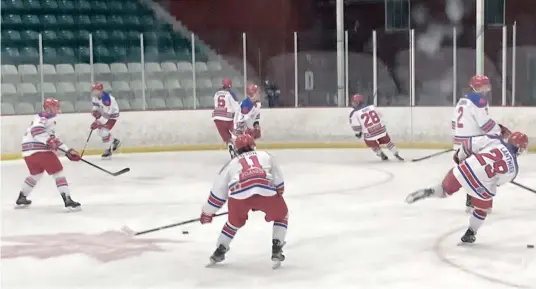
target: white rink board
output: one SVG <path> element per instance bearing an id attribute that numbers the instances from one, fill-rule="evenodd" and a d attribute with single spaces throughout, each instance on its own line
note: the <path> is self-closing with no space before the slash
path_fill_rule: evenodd
<path id="1" fill-rule="evenodd" d="M 211 118 L 211 110 L 191 110 L 189 111 L 161 111 L 123 112 L 113 131 L 114 135 L 122 140 L 127 147 L 152 147 L 178 145 L 222 144 Z M 263 109 L 261 113 L 262 142 L 271 143 L 323 143 L 356 142 L 348 123 L 349 108 L 283 108 L 281 109 Z M 378 108 L 386 125 L 389 133 L 396 143 L 414 143 L 416 147 L 424 143 L 451 143 L 451 122 L 453 111 L 451 107 L 405 107 L 401 108 Z M 490 107 L 490 113 L 496 121 L 512 129 L 524 132 L 533 140 L 536 133 L 536 108 L 518 107 Z M 58 117 L 57 135 L 71 147 L 83 147 L 93 118 L 88 114 L 65 114 Z M 33 116 L 26 115 L 22 116 L 1 116 L 2 154 L 20 152 L 20 144 L 22 136 Z M 97 148 L 101 147 L 97 136 L 93 136 L 89 148 Z"/>

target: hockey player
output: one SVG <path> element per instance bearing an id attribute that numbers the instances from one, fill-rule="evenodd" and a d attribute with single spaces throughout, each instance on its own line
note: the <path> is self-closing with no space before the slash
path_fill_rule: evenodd
<path id="1" fill-rule="evenodd" d="M 225 254 L 229 251 L 230 244 L 238 230 L 246 223 L 249 211 L 261 211 L 266 214 L 265 219 L 268 223 L 273 221 L 272 244 L 272 260 L 276 269 L 285 259 L 282 249 L 285 243 L 288 223 L 288 209 L 283 197 L 284 187 L 283 175 L 274 158 L 266 152 L 260 151 L 255 151 L 255 143 L 253 137 L 248 134 L 238 135 L 235 141 L 238 156 L 225 165 L 218 176 L 210 193 L 207 203 L 203 206 L 200 221 L 203 224 L 211 223 L 215 213 L 228 201 L 228 220 L 223 227 L 217 242 L 217 248 L 210 258 L 211 264 L 222 262 L 225 258 Z"/>
<path id="2" fill-rule="evenodd" d="M 240 104 L 240 110 L 236 113 L 234 122 L 235 128 L 235 135 L 239 135 L 245 133 L 250 134 L 255 140 L 261 138 L 260 117 L 260 110 L 261 106 L 260 99 L 260 91 L 257 85 L 253 84 L 249 84 L 247 88 L 247 96 Z"/>
<path id="3" fill-rule="evenodd" d="M 215 107 L 212 113 L 212 118 L 219 133 L 222 139 L 227 145 L 231 158 L 235 156 L 235 152 L 234 145 L 232 141 L 232 132 L 234 129 L 234 125 L 233 121 L 237 110 L 238 110 L 239 104 L 235 94 L 231 91 L 232 83 L 229 78 L 224 78 L 222 81 L 222 88 L 215 93 L 214 98 L 214 105 Z"/>
<path id="4" fill-rule="evenodd" d="M 474 92 L 467 94 L 459 100 L 455 108 L 452 120 L 453 142 L 453 148 L 455 151 L 461 148 L 463 144 L 468 142 L 473 136 L 490 135 L 501 136 L 506 139 L 510 131 L 506 128 L 496 123 L 488 114 L 488 102 L 485 98 L 486 94 L 491 90 L 490 82 L 487 76 L 480 75 L 476 75 L 471 78 L 470 86 Z M 471 196 L 467 195 L 466 204 L 466 212 L 470 213 L 472 210 Z"/>
<path id="5" fill-rule="evenodd" d="M 355 133 L 355 135 L 359 140 L 364 134 L 364 142 L 369 147 L 383 160 L 388 160 L 388 157 L 384 153 L 380 147 L 380 145 L 385 145 L 397 159 L 403 161 L 404 159 L 400 157 L 399 152 L 394 143 L 392 143 L 385 126 L 382 122 L 378 113 L 374 105 L 368 105 L 363 101 L 364 97 L 359 94 L 352 95 L 352 104 L 353 108 L 351 112 L 350 111 L 349 122 L 351 127 Z"/>
<path id="6" fill-rule="evenodd" d="M 64 150 L 68 159 L 72 161 L 78 161 L 81 159 L 78 153 L 73 149 L 62 143 L 60 139 L 55 136 L 56 117 L 60 110 L 60 105 L 59 101 L 53 98 L 47 98 L 43 104 L 43 111 L 37 114 L 23 136 L 22 143 L 22 153 L 26 164 L 30 174 L 25 180 L 23 184 L 18 198 L 16 201 L 16 206 L 28 206 L 32 203 L 28 196 L 46 171 L 49 175 L 54 177 L 58 190 L 64 202 L 65 207 L 69 209 L 76 209 L 80 207 L 80 203 L 73 201 L 70 195 L 70 191 L 65 177 L 63 174 L 63 167 L 56 153 L 58 149 Z"/>
<path id="7" fill-rule="evenodd" d="M 118 104 L 113 96 L 107 92 L 103 90 L 103 85 L 100 83 L 94 83 L 92 87 L 92 114 L 95 120 L 90 126 L 91 130 L 98 130 L 98 133 L 101 138 L 103 143 L 107 145 L 107 147 L 101 157 L 104 159 L 111 159 L 112 153 L 117 150 L 121 143 L 119 139 L 112 137 L 111 130 L 117 122 L 119 115 L 119 108 Z"/>
<path id="8" fill-rule="evenodd" d="M 468 138 L 462 145 L 462 149 L 457 151 L 453 157 L 457 165 L 447 173 L 442 183 L 434 187 L 416 191 L 408 196 L 405 201 L 411 204 L 422 199 L 430 197 L 444 198 L 450 196 L 463 187 L 473 199 L 474 210 L 470 218 L 469 227 L 461 239 L 463 243 L 473 243 L 477 232 L 487 216 L 488 210 L 492 208 L 493 198 L 496 194 L 496 188 L 514 179 L 518 173 L 517 156 L 525 151 L 528 146 L 528 138 L 524 133 L 514 132 L 508 138 L 506 142 L 499 136 L 491 136 L 487 135 Z"/>

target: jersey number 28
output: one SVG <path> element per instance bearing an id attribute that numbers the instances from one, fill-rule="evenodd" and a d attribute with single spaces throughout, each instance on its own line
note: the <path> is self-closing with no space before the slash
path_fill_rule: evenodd
<path id="1" fill-rule="evenodd" d="M 362 114 L 360 118 L 364 120 L 364 125 L 367 129 L 368 128 L 379 123 L 380 123 L 380 119 L 377 113 L 373 110 Z"/>
<path id="2" fill-rule="evenodd" d="M 498 149 L 494 149 L 487 153 L 480 153 L 475 156 L 481 165 L 484 166 L 486 174 L 487 174 L 488 178 L 492 178 L 498 174 L 503 174 L 507 172 L 508 168 L 507 164 L 503 158 L 503 153 Z M 490 160 L 493 162 L 488 165 L 486 159 Z"/>

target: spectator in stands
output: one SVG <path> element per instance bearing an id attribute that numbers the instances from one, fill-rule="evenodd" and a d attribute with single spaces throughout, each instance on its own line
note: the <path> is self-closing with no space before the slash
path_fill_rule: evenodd
<path id="1" fill-rule="evenodd" d="M 280 90 L 278 86 L 274 83 L 269 81 L 270 80 L 265 80 L 264 85 L 264 90 L 266 95 L 268 99 L 268 103 L 270 108 L 277 107 L 279 106 L 280 92 Z"/>

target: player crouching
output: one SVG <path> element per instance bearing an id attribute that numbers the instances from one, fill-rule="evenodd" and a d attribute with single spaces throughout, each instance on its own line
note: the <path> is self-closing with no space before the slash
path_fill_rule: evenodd
<path id="1" fill-rule="evenodd" d="M 351 127 L 355 133 L 355 135 L 359 140 L 364 134 L 364 142 L 369 147 L 383 160 L 388 160 L 388 157 L 384 153 L 380 147 L 380 145 L 385 145 L 397 159 L 403 161 L 404 159 L 400 157 L 399 152 L 394 143 L 392 143 L 385 126 L 382 122 L 379 115 L 374 105 L 368 105 L 363 101 L 364 97 L 359 94 L 352 95 L 352 103 L 353 109 L 350 114 L 349 121 Z"/>
<path id="2" fill-rule="evenodd" d="M 486 136 L 471 137 L 454 156 L 454 161 L 458 164 L 447 173 L 442 183 L 434 187 L 417 191 L 411 194 L 406 198 L 406 202 L 413 203 L 419 200 L 430 197 L 444 198 L 453 194 L 463 187 L 472 198 L 474 209 L 470 218 L 469 227 L 460 240 L 465 243 L 472 243 L 476 240 L 475 235 L 488 215 L 488 210 L 492 208 L 493 198 L 496 194 L 496 188 L 514 179 L 518 173 L 517 156 L 525 151 L 528 146 L 528 138 L 524 133 L 514 132 L 508 138 L 507 143 L 499 136 Z"/>
<path id="3" fill-rule="evenodd" d="M 93 108 L 92 109 L 92 114 L 95 120 L 91 125 L 89 129 L 93 130 L 97 129 L 103 143 L 107 145 L 108 147 L 101 156 L 104 159 L 111 159 L 112 153 L 117 150 L 121 143 L 119 139 L 114 138 L 111 133 L 111 130 L 116 123 L 119 116 L 119 107 L 114 97 L 103 89 L 103 85 L 100 83 L 95 83 L 92 87 L 92 92 L 93 96 L 92 101 Z"/>
<path id="4" fill-rule="evenodd" d="M 283 175 L 273 156 L 263 151 L 255 151 L 255 143 L 253 137 L 248 134 L 238 135 L 235 142 L 238 156 L 225 165 L 215 181 L 207 202 L 203 207 L 200 222 L 204 224 L 211 223 L 214 215 L 228 200 L 228 220 L 223 227 L 217 242 L 217 248 L 210 258 L 211 264 L 222 262 L 230 248 L 230 244 L 237 232 L 247 221 L 249 211 L 261 211 L 266 214 L 265 219 L 268 223 L 274 221 L 272 236 L 272 259 L 275 268 L 279 267 L 281 262 L 285 260 L 282 249 L 285 243 L 288 223 L 288 208 L 283 197 L 284 187 Z"/>
<path id="5" fill-rule="evenodd" d="M 261 107 L 260 98 L 260 91 L 257 85 L 253 84 L 249 84 L 247 88 L 247 96 L 240 104 L 240 110 L 236 113 L 234 122 L 235 128 L 234 135 L 239 135 L 245 133 L 251 135 L 255 140 L 261 138 L 260 117 L 260 111 Z"/>
<path id="6" fill-rule="evenodd" d="M 63 174 L 63 167 L 56 153 L 58 149 L 65 151 L 68 159 L 72 161 L 79 161 L 80 157 L 78 153 L 61 142 L 59 138 L 55 137 L 55 130 L 56 122 L 55 118 L 60 111 L 60 105 L 57 99 L 49 98 L 44 101 L 43 108 L 43 112 L 37 114 L 29 127 L 23 137 L 22 146 L 22 153 L 30 174 L 25 180 L 23 184 L 18 198 L 16 202 L 16 206 L 27 206 L 31 204 L 31 200 L 26 199 L 37 184 L 45 171 L 55 179 L 56 185 L 64 202 L 65 207 L 69 209 L 76 209 L 80 207 L 80 203 L 73 201 L 70 195 L 70 191 L 65 177 Z"/>

